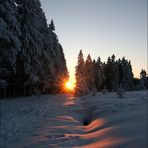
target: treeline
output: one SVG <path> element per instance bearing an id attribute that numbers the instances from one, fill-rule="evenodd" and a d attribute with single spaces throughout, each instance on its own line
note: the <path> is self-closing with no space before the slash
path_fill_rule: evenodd
<path id="1" fill-rule="evenodd" d="M 15 96 L 22 96 L 31 95 L 35 93 L 60 93 L 60 88 L 59 86 L 63 79 L 68 79 L 68 74 L 66 65 L 66 61 L 64 55 L 62 47 L 59 42 L 57 36 L 54 31 L 55 29 L 53 19 L 48 26 L 45 15 L 41 7 L 39 0 L 0 0 L 0 96 L 6 96 L 10 97 Z"/>
<path id="2" fill-rule="evenodd" d="M 132 70 L 132 66 L 130 61 L 129 61 L 124 57 L 121 59 L 116 60 L 115 54 L 110 57 L 108 57 L 107 62 L 102 62 L 100 57 L 98 57 L 97 61 L 92 59 L 89 53 L 85 62 L 82 51 L 81 49 L 78 56 L 78 62 L 76 68 L 76 75 L 75 73 L 76 79 L 76 94 L 79 95 L 83 95 L 96 91 L 100 91 L 103 89 L 107 89 L 110 91 L 119 91 L 117 90 L 122 89 L 125 91 L 130 91 L 139 89 L 148 88 L 148 78 L 145 70 L 142 70 L 141 75 L 140 73 L 141 79 L 135 78 L 134 77 Z"/>

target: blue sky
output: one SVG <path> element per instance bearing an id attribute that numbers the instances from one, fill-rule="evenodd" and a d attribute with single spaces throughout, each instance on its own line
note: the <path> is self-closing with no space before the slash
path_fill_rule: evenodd
<path id="1" fill-rule="evenodd" d="M 106 61 L 109 55 L 115 54 L 116 58 L 121 58 L 124 56 L 128 59 L 130 59 L 133 67 L 134 76 L 138 77 L 140 72 L 141 68 L 147 69 L 147 0 L 40 0 L 48 22 L 49 24 L 52 18 L 55 24 L 56 30 L 59 40 L 63 47 L 67 63 L 68 69 L 73 80 L 74 76 L 75 67 L 77 63 L 77 57 L 80 49 L 82 49 L 85 57 L 90 53 L 93 59 L 94 57 L 96 60 L 99 55 L 101 57 L 102 61 Z"/>

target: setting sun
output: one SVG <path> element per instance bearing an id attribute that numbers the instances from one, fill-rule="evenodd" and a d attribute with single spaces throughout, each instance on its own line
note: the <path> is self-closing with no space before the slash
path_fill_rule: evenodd
<path id="1" fill-rule="evenodd" d="M 74 88 L 74 83 L 70 81 L 67 81 L 65 86 L 67 86 L 65 87 L 69 90 L 73 90 Z"/>

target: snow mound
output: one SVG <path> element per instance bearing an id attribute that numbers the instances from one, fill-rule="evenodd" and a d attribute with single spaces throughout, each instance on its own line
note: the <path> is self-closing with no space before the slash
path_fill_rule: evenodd
<path id="1" fill-rule="evenodd" d="M 48 95 L 27 97 L 10 100 L 1 100 L 1 147 L 8 148 L 15 147 L 22 148 L 29 147 L 27 148 L 45 147 L 67 147 L 98 148 L 104 148 L 109 147 L 113 148 L 118 147 L 135 147 L 140 148 L 138 147 L 146 148 L 147 146 L 147 91 L 138 91 L 136 92 L 126 92 L 124 98 L 118 98 L 117 93 L 105 93 L 107 94 L 97 93 L 96 96 L 90 96 L 90 95 L 83 97 L 77 98 L 69 96 L 62 95 L 52 96 Z"/>

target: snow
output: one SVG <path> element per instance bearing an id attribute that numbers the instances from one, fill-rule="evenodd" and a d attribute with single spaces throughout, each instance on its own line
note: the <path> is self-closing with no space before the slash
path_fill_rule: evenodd
<path id="1" fill-rule="evenodd" d="M 147 143 L 147 97 L 148 95 L 146 91 L 137 91 L 133 92 L 125 92 L 124 98 L 118 98 L 117 94 L 112 92 L 98 93 L 94 96 L 90 95 L 77 98 L 69 95 L 55 95 L 57 96 L 46 95 L 26 97 L 11 99 L 1 100 L 1 147 L 6 148 L 14 147 L 23 148 L 33 148 L 40 147 L 44 148 L 49 147 L 71 147 L 94 148 L 119 147 L 117 148 L 130 147 L 138 148 L 140 147 L 145 148 L 148 146 Z"/>
<path id="2" fill-rule="evenodd" d="M 14 4 L 17 8 L 19 5 L 15 2 L 14 3 Z"/>
<path id="3" fill-rule="evenodd" d="M 7 86 L 7 82 L 5 80 L 1 79 L 0 80 L 0 87 L 4 87 L 3 88 Z"/>
<path id="4" fill-rule="evenodd" d="M 52 77 L 56 78 L 61 77 L 64 79 L 68 77 L 68 73 L 66 65 L 66 61 L 64 55 L 62 47 L 59 42 L 57 35 L 53 31 L 49 29 L 46 18 L 44 14 L 39 0 L 0 0 L 0 40 L 0 58 L 1 56 L 0 63 L 0 79 L 2 79 L 8 83 L 5 89 L 7 95 L 10 87 L 16 85 L 22 88 L 18 94 L 15 86 L 12 91 L 13 91 L 12 95 L 17 96 L 22 95 L 26 91 L 26 87 L 21 85 L 25 85 L 32 88 L 28 93 L 32 95 L 36 88 L 42 91 L 41 87 L 47 88 L 49 84 L 44 82 L 52 81 L 51 87 L 55 86 L 56 81 Z M 49 89 L 51 94 L 52 89 Z"/>

